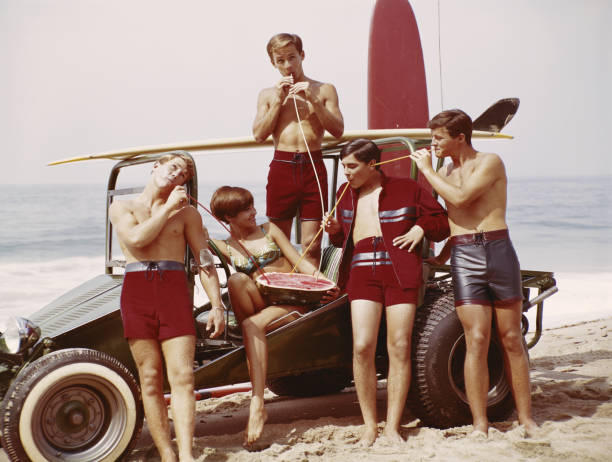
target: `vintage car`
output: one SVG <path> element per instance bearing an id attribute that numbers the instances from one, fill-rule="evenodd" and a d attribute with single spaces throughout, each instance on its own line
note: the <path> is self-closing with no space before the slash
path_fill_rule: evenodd
<path id="1" fill-rule="evenodd" d="M 12 461 L 114 461 L 125 457 L 134 446 L 143 425 L 143 411 L 135 367 L 123 334 L 119 303 L 125 261 L 114 257 L 115 236 L 108 215 L 108 206 L 120 196 L 138 193 L 143 188 L 117 188 L 117 176 L 135 166 L 152 162 L 162 155 L 164 148 L 128 151 L 102 156 L 122 160 L 112 167 L 107 188 L 106 241 L 104 273 L 64 294 L 26 319 L 14 317 L 0 337 L 1 444 Z M 413 342 L 413 376 L 408 405 L 423 424 L 440 428 L 468 424 L 471 419 L 464 388 L 463 371 L 465 344 L 462 328 L 454 311 L 449 266 L 426 267 L 420 306 L 417 313 Z M 304 315 L 295 314 L 267 333 L 269 349 L 268 386 L 275 394 L 299 396 L 335 393 L 352 384 L 352 335 L 348 302 L 345 295 Z M 229 311 L 227 330 L 221 339 L 208 339 L 204 328 L 209 304 L 194 306 L 193 314 L 198 330 L 194 367 L 196 388 L 211 387 L 248 382 L 249 378 L 240 329 Z M 371 137 L 382 148 L 384 159 L 401 157 L 430 142 L 428 130 L 380 130 L 345 134 L 344 140 L 359 137 Z M 493 336 L 489 352 L 490 385 L 488 411 L 492 420 L 505 419 L 513 409 L 513 400 L 504 373 L 504 362 L 497 339 Z M 524 311 L 537 305 L 536 332 L 527 345 L 533 347 L 542 333 L 543 300 L 557 290 L 552 272 L 523 270 L 522 274 L 525 296 Z M 322 270 L 332 279 L 337 277 L 340 249 L 328 247 L 323 251 Z M 324 147 L 324 157 L 334 166 L 330 174 L 332 198 L 337 186 L 340 144 Z M 417 177 L 417 170 L 408 158 L 385 165 L 388 175 Z M 384 322 L 382 324 L 376 358 L 378 376 L 385 379 L 387 368 Z M 252 147 L 254 141 L 241 139 L 193 146 L 194 150 Z M 185 267 L 193 290 L 195 267 L 193 256 L 187 248 Z M 231 270 L 219 256 L 216 265 L 225 282 Z M 198 197 L 197 173 L 186 186 L 193 199 Z M 474 136 L 490 137 L 496 134 L 475 132 Z M 537 289 L 537 295 L 529 299 L 530 288 Z M 424 245 L 424 253 L 430 254 L 432 246 Z M 527 318 L 523 316 L 525 334 L 528 328 Z M 224 289 L 225 303 L 230 303 Z"/>

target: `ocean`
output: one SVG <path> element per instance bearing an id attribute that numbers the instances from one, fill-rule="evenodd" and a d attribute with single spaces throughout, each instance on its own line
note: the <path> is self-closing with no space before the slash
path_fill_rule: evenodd
<path id="1" fill-rule="evenodd" d="M 40 308 L 71 288 L 104 271 L 105 209 L 105 185 L 101 183 L 96 185 L 0 185 L 1 202 L 0 209 L 0 325 L 11 315 L 26 315 Z M 523 269 L 576 273 L 595 278 L 602 273 L 612 273 L 612 205 L 612 176 L 577 178 L 509 179 L 507 218 L 512 239 Z M 258 222 L 265 222 L 265 182 L 243 185 L 253 192 L 258 213 Z M 225 230 L 201 209 L 205 226 L 213 237 L 225 237 Z M 220 184 L 199 184 L 199 201 L 208 206 L 211 194 Z"/>

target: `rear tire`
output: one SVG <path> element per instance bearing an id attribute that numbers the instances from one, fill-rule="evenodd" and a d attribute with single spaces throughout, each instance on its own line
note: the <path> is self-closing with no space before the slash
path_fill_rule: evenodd
<path id="1" fill-rule="evenodd" d="M 305 397 L 326 395 L 340 392 L 341 390 L 350 385 L 352 378 L 350 372 L 340 369 L 330 369 L 326 370 L 320 370 L 268 380 L 267 385 L 269 389 L 277 395 L 282 396 L 292 396 Z"/>
<path id="2" fill-rule="evenodd" d="M 463 329 L 455 311 L 452 292 L 448 286 L 441 289 L 428 289 L 424 305 L 418 309 L 415 322 L 413 343 L 413 376 L 408 403 L 409 408 L 425 425 L 440 428 L 445 428 L 470 424 L 472 419 L 465 391 L 463 368 L 465 357 L 465 341 Z M 489 389 L 487 411 L 490 421 L 506 420 L 514 408 L 514 402 L 506 377 L 502 350 L 496 336 L 493 331 L 488 356 L 489 378 Z"/>
<path id="3" fill-rule="evenodd" d="M 128 369 L 114 357 L 98 351 L 78 348 L 57 351 L 39 358 L 19 374 L 9 389 L 4 401 L 1 415 L 2 431 L 2 444 L 11 461 L 68 461 L 81 462 L 116 461 L 127 455 L 135 443 L 143 425 L 143 411 L 138 385 Z"/>

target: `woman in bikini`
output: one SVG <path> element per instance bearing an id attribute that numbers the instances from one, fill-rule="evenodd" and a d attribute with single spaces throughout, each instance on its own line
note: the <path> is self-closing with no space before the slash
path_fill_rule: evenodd
<path id="1" fill-rule="evenodd" d="M 300 259 L 300 255 L 282 231 L 274 223 L 256 224 L 256 212 L 252 195 L 248 190 L 239 187 L 223 186 L 215 191 L 211 199 L 210 208 L 215 216 L 229 225 L 232 236 L 223 241 L 212 239 L 215 244 L 236 271 L 230 278 L 228 282 L 229 295 L 234 313 L 241 326 L 252 385 L 252 396 L 248 422 L 244 442 L 246 446 L 252 445 L 261 435 L 267 415 L 264 406 L 264 394 L 267 366 L 267 355 L 266 328 L 273 321 L 293 311 L 306 312 L 310 307 L 278 304 L 269 305 L 259 291 L 253 280 L 263 272 L 290 272 L 297 263 L 297 270 L 301 273 L 324 278 L 317 268 L 305 259 Z M 338 296 L 339 290 L 336 286 L 323 297 L 322 302 L 330 301 Z"/>

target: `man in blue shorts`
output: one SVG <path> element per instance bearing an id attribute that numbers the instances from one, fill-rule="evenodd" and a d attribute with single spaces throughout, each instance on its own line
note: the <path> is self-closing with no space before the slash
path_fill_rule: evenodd
<path id="1" fill-rule="evenodd" d="M 493 314 L 503 350 L 519 420 L 528 434 L 532 434 L 538 427 L 532 418 L 528 358 L 521 330 L 522 304 L 522 287 L 519 263 L 510 239 L 505 218 L 507 190 L 507 179 L 503 162 L 497 154 L 479 152 L 471 146 L 472 120 L 462 111 L 454 109 L 441 112 L 428 123 L 432 133 L 432 148 L 438 158 L 450 157 L 452 162 L 437 172 L 432 168 L 431 155 L 427 149 L 416 151 L 412 156 L 420 170 L 446 203 L 451 233 L 451 267 L 456 310 L 465 332 L 466 342 L 466 356 L 464 368 L 466 391 L 473 419 L 474 434 L 488 435 L 487 396 L 489 387 L 487 358 Z"/>

